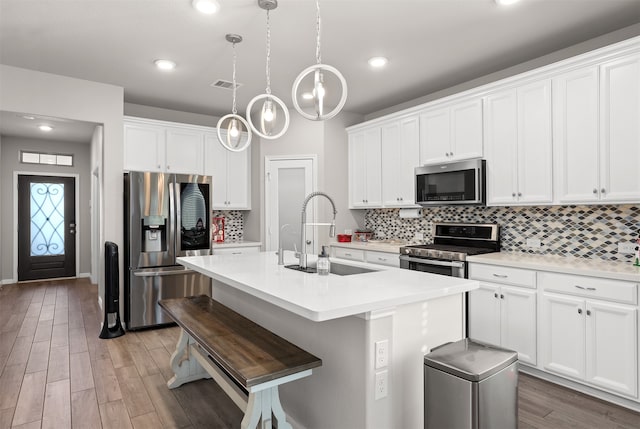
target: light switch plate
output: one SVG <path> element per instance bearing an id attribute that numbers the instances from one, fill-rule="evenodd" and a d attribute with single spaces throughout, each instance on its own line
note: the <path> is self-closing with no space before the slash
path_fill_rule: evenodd
<path id="1" fill-rule="evenodd" d="M 636 243 L 632 242 L 619 242 L 618 245 L 618 253 L 623 254 L 632 254 L 636 251 L 635 250 L 638 245 Z"/>
<path id="2" fill-rule="evenodd" d="M 527 238 L 526 241 L 526 247 L 532 249 L 538 249 L 541 247 L 541 243 L 540 239 L 532 238 Z"/>

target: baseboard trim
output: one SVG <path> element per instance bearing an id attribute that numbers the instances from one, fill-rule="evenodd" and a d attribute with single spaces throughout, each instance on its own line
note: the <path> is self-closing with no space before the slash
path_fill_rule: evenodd
<path id="1" fill-rule="evenodd" d="M 11 279 L 2 279 L 4 280 L 0 280 L 0 286 L 11 284 L 17 283 L 17 280 Z"/>
<path id="2" fill-rule="evenodd" d="M 80 273 L 75 277 L 80 278 L 89 278 L 91 277 L 91 273 Z"/>

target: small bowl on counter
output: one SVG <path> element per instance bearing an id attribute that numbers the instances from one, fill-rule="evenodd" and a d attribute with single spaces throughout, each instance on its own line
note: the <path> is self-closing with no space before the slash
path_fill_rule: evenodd
<path id="1" fill-rule="evenodd" d="M 337 234 L 337 241 L 340 242 L 351 242 L 352 236 L 349 234 Z"/>

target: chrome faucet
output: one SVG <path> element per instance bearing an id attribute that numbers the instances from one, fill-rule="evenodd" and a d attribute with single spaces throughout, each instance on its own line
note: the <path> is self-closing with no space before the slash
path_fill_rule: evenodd
<path id="1" fill-rule="evenodd" d="M 306 225 L 326 225 L 330 226 L 329 235 L 331 237 L 335 237 L 335 220 L 337 212 L 335 205 L 331 197 L 329 197 L 325 192 L 311 192 L 305 199 L 302 206 L 301 221 L 301 247 L 299 255 L 299 264 L 300 268 L 307 269 L 306 238 Z M 332 206 L 333 210 L 333 219 L 331 223 L 306 223 L 306 208 L 309 201 L 316 196 L 323 196 L 328 199 Z"/>

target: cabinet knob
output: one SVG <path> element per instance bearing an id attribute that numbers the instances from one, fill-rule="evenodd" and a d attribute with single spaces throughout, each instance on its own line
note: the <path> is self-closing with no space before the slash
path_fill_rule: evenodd
<path id="1" fill-rule="evenodd" d="M 500 294 L 500 298 L 503 299 L 504 299 L 504 294 Z"/>
<path id="2" fill-rule="evenodd" d="M 494 293 L 494 297 L 497 298 L 498 298 L 498 294 L 496 293 Z"/>
<path id="3" fill-rule="evenodd" d="M 449 155 L 452 156 L 455 154 L 452 152 L 450 152 Z"/>
<path id="4" fill-rule="evenodd" d="M 601 193 L 604 193 L 602 194 L 606 193 L 606 189 L 604 188 L 602 188 L 601 191 Z"/>
<path id="5" fill-rule="evenodd" d="M 449 155 L 449 153 L 447 152 L 445 152 L 445 156 L 448 157 Z"/>
<path id="6" fill-rule="evenodd" d="M 521 197 L 522 195 L 522 193 L 520 192 L 518 192 L 518 196 Z"/>
<path id="7" fill-rule="evenodd" d="M 158 163 L 157 168 L 160 169 L 161 167 L 160 163 L 159 165 Z"/>
<path id="8" fill-rule="evenodd" d="M 582 314 L 582 309 L 579 308 L 578 310 L 578 314 Z"/>
<path id="9" fill-rule="evenodd" d="M 516 195 L 516 194 L 514 191 L 512 194 L 512 197 L 515 197 Z"/>
<path id="10" fill-rule="evenodd" d="M 597 194 L 598 192 L 598 191 L 595 187 L 593 190 L 593 194 Z"/>
<path id="11" fill-rule="evenodd" d="M 588 317 L 589 316 L 591 315 L 591 311 L 589 310 L 588 309 L 586 313 Z"/>

